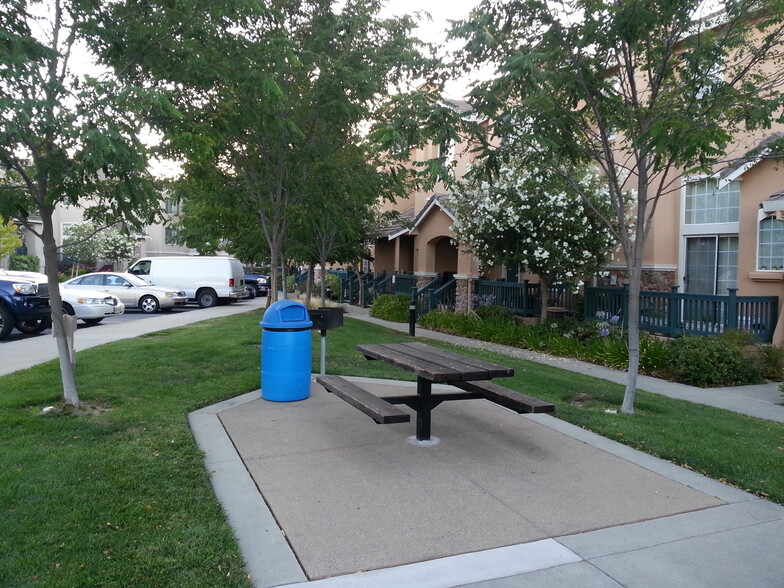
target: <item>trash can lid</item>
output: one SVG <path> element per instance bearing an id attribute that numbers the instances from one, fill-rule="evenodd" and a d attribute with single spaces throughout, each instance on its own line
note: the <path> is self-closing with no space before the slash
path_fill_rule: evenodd
<path id="1" fill-rule="evenodd" d="M 260 324 L 261 327 L 271 329 L 309 329 L 313 324 L 309 316 L 307 309 L 302 303 L 291 300 L 281 300 L 272 304 L 266 311 Z"/>

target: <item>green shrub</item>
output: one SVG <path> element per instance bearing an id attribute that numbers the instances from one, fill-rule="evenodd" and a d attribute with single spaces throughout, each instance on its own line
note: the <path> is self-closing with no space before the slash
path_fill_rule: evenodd
<path id="1" fill-rule="evenodd" d="M 767 345 L 758 347 L 759 359 L 761 366 L 762 376 L 768 380 L 781 381 L 784 377 L 784 349 L 780 346 L 775 346 Z"/>
<path id="2" fill-rule="evenodd" d="M 494 318 L 505 319 L 510 321 L 514 319 L 514 314 L 511 309 L 502 306 L 488 305 L 483 306 L 479 306 L 473 310 L 479 319 L 484 320 L 492 317 Z"/>
<path id="3" fill-rule="evenodd" d="M 676 381 L 687 384 L 702 387 L 713 387 L 755 384 L 765 382 L 756 363 L 744 358 L 742 350 L 734 343 L 718 337 L 704 337 L 684 336 L 672 341 L 671 352 L 670 371 Z"/>
<path id="4" fill-rule="evenodd" d="M 370 310 L 370 315 L 377 318 L 394 322 L 408 322 L 409 318 L 409 303 L 412 297 L 405 295 L 380 295 L 373 303 Z"/>
<path id="5" fill-rule="evenodd" d="M 424 328 L 456 335 L 465 336 L 471 336 L 475 331 L 475 327 L 479 320 L 476 316 L 462 313 L 457 313 L 447 310 L 439 310 L 430 312 L 419 318 L 418 323 Z"/>
<path id="6" fill-rule="evenodd" d="M 40 272 L 40 260 L 37 256 L 31 255 L 19 255 L 10 257 L 9 268 L 10 270 L 17 271 Z"/>
<path id="7" fill-rule="evenodd" d="M 339 298 L 341 286 L 341 281 L 339 276 L 335 274 L 327 274 L 325 278 L 325 283 L 328 290 L 328 297 L 333 300 L 337 300 Z"/>

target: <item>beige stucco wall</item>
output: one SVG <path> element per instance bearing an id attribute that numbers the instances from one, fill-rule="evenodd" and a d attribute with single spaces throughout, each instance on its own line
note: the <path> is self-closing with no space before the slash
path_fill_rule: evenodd
<path id="1" fill-rule="evenodd" d="M 738 285 L 740 295 L 769 295 L 784 296 L 784 272 L 776 271 L 757 271 L 758 237 L 758 224 L 760 217 L 760 204 L 773 194 L 784 190 L 784 168 L 781 163 L 770 161 L 763 161 L 745 173 L 741 180 L 741 198 L 739 234 Z"/>

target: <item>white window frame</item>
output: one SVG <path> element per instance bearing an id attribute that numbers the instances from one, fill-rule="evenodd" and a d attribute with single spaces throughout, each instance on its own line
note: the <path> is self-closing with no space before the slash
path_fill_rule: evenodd
<path id="1" fill-rule="evenodd" d="M 757 233 L 755 259 L 755 271 L 762 272 L 780 272 L 784 271 L 784 256 L 782 256 L 782 266 L 777 266 L 777 269 L 771 268 L 762 269 L 760 261 L 761 230 L 761 225 L 762 221 L 769 219 L 773 220 L 775 222 L 782 222 L 782 227 L 784 227 L 784 223 L 779 219 L 777 214 L 773 213 L 768 213 L 759 209 L 757 217 Z"/>
<path id="2" fill-rule="evenodd" d="M 687 185 L 695 182 L 706 181 L 714 176 L 702 175 L 682 179 L 681 186 L 680 219 L 680 245 L 678 269 L 678 284 L 683 288 L 686 271 L 686 253 L 687 237 L 731 236 L 740 235 L 740 221 L 716 223 L 686 224 L 686 205 Z M 740 206 L 740 177 L 736 177 L 731 180 L 739 183 L 739 208 Z M 726 182 L 717 179 L 719 183 L 717 188 L 721 189 Z"/>

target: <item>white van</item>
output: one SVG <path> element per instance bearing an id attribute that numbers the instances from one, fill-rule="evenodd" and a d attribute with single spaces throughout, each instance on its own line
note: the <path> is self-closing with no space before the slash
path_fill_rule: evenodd
<path id="1" fill-rule="evenodd" d="M 182 256 L 180 257 L 148 257 L 139 259 L 131 265 L 128 271 L 138 276 L 153 286 L 175 288 L 185 292 L 189 300 L 196 301 L 201 308 L 212 307 L 219 302 L 229 302 L 246 296 L 244 281 L 244 270 L 240 261 L 234 258 L 205 256 Z"/>

